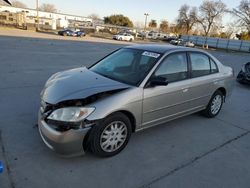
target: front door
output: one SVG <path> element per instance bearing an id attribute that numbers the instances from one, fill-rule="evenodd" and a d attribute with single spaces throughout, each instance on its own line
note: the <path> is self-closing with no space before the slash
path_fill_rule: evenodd
<path id="1" fill-rule="evenodd" d="M 190 93 L 189 92 L 189 85 L 190 83 L 188 70 L 187 55 L 185 51 L 180 53 L 175 53 L 170 55 L 165 58 L 156 70 L 152 76 L 159 76 L 164 77 L 168 80 L 169 84 L 167 86 L 163 86 L 147 87 L 144 89 L 143 110 L 142 126 L 147 127 L 162 123 L 174 118 L 182 115 L 190 111 L 189 106 Z"/>

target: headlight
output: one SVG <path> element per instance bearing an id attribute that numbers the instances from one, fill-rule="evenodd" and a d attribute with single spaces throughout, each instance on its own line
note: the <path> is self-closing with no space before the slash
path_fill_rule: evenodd
<path id="1" fill-rule="evenodd" d="M 80 107 L 67 107 L 65 108 L 61 108 L 54 111 L 49 115 L 48 119 L 52 120 L 68 122 L 78 122 L 84 119 L 90 115 L 96 109 L 92 107 L 88 108 Z"/>

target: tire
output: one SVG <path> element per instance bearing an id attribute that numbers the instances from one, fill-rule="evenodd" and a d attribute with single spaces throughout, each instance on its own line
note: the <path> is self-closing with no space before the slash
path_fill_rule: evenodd
<path id="1" fill-rule="evenodd" d="M 119 41 L 122 41 L 122 38 L 120 36 Z"/>
<path id="2" fill-rule="evenodd" d="M 67 36 L 67 33 L 65 32 L 64 31 L 63 36 Z"/>
<path id="3" fill-rule="evenodd" d="M 103 157 L 110 157 L 115 155 L 119 153 L 124 149 L 128 142 L 130 138 L 132 130 L 131 125 L 131 123 L 128 117 L 122 113 L 116 113 L 111 115 L 106 118 L 98 125 L 94 126 L 92 130 L 91 129 L 90 140 L 90 148 L 92 152 L 98 156 Z"/>
<path id="4" fill-rule="evenodd" d="M 129 42 L 132 42 L 133 40 L 134 39 L 130 38 Z"/>
<path id="5" fill-rule="evenodd" d="M 218 115 L 221 109 L 223 104 L 224 96 L 221 91 L 217 90 L 213 95 L 210 100 L 206 108 L 203 112 L 206 117 L 211 118 L 212 118 Z"/>
<path id="6" fill-rule="evenodd" d="M 243 74 L 244 74 L 242 70 L 238 73 L 236 80 L 241 84 L 244 84 L 244 78 Z"/>

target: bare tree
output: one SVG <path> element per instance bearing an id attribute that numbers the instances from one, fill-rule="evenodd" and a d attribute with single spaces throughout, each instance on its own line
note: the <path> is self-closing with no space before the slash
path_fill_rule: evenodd
<path id="1" fill-rule="evenodd" d="M 144 22 L 138 21 L 137 21 L 134 23 L 134 27 L 137 28 L 142 28 L 140 29 L 144 28 L 145 24 L 144 26 Z"/>
<path id="2" fill-rule="evenodd" d="M 20 8 L 27 8 L 27 5 L 20 1 L 12 1 L 12 6 Z"/>
<path id="3" fill-rule="evenodd" d="M 197 23 L 198 21 L 201 25 L 204 31 L 205 36 L 209 36 L 208 35 L 210 31 L 216 24 L 216 22 L 218 22 L 226 11 L 227 11 L 226 5 L 220 0 L 215 0 L 217 1 L 211 0 L 204 0 L 200 7 L 199 8 L 200 14 L 197 18 Z"/>
<path id="4" fill-rule="evenodd" d="M 189 6 L 185 4 L 186 5 L 182 5 L 179 11 L 179 14 L 177 20 L 177 24 L 180 28 L 184 28 L 186 30 L 186 34 L 188 34 L 191 29 L 192 31 L 192 29 L 194 25 L 197 21 L 197 8 L 195 7 L 190 8 Z"/>
<path id="5" fill-rule="evenodd" d="M 50 12 L 56 13 L 54 12 L 57 12 L 57 10 L 55 6 L 56 5 L 51 4 L 47 4 L 45 3 L 43 4 L 39 7 L 40 12 L 41 11 Z"/>
<path id="6" fill-rule="evenodd" d="M 250 31 L 250 0 L 243 0 L 239 3 L 241 4 L 236 8 L 235 8 L 229 12 L 231 13 L 238 18 L 238 22 L 241 26 L 245 27 L 248 31 L 249 33 Z"/>
<path id="7" fill-rule="evenodd" d="M 97 14 L 93 13 L 88 16 L 88 17 L 93 19 L 94 20 L 99 20 L 100 18 L 101 17 Z"/>

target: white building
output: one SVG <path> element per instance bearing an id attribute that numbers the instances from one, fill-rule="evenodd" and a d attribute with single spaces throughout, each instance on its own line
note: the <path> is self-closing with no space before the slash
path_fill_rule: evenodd
<path id="1" fill-rule="evenodd" d="M 39 24 L 46 25 L 50 25 L 52 29 L 63 28 L 69 27 L 70 25 L 79 26 L 88 26 L 92 24 L 93 22 L 94 21 L 90 18 L 85 17 L 73 15 L 60 13 L 54 13 L 48 12 L 38 11 L 39 19 Z M 23 8 L 19 8 L 8 6 L 1 6 L 0 4 L 0 12 L 5 12 L 16 13 L 25 12 L 26 14 L 27 20 L 25 21 L 29 24 L 36 24 L 37 10 L 35 9 Z"/>

